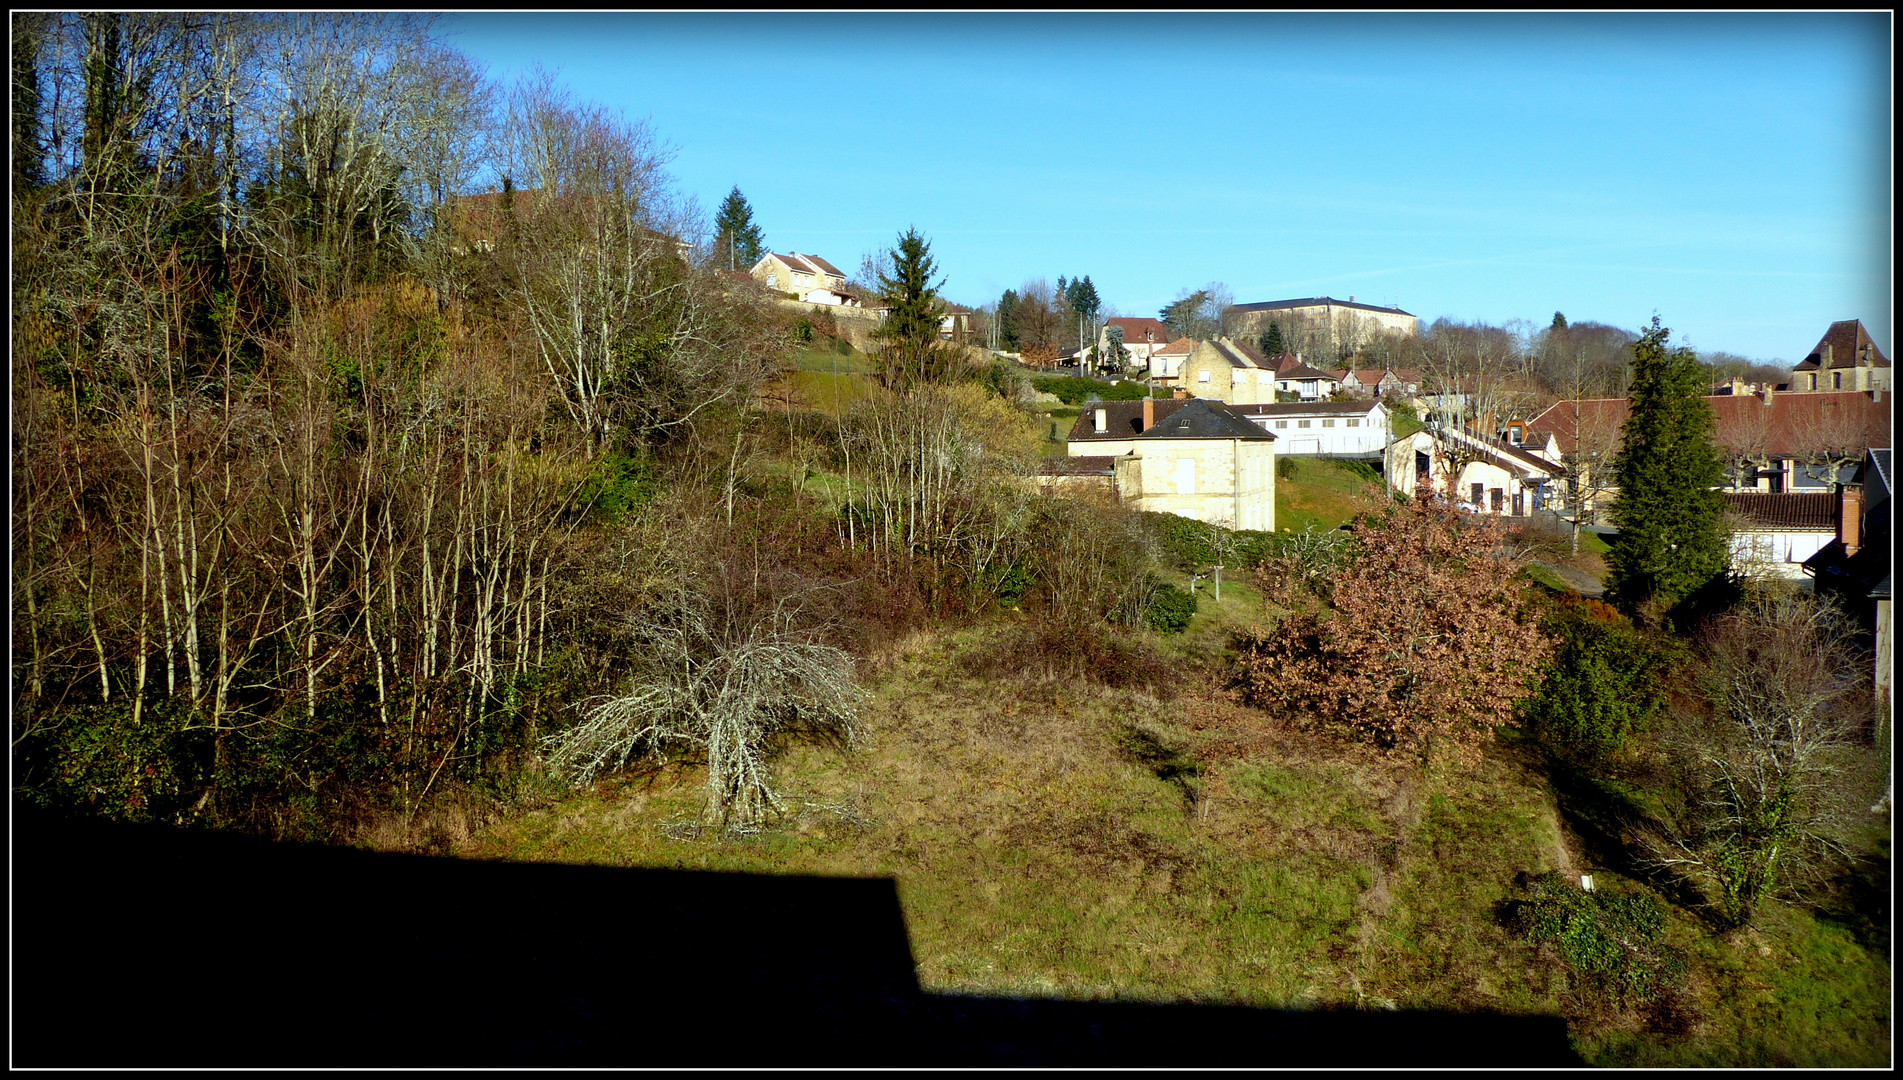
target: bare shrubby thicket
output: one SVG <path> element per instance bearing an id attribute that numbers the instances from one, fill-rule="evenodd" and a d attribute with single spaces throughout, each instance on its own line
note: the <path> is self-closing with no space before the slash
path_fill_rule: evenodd
<path id="1" fill-rule="evenodd" d="M 602 521 L 624 511 L 654 448 L 737 412 L 783 352 L 784 334 L 758 300 L 722 289 L 699 262 L 697 214 L 672 191 L 648 134 L 532 80 L 512 95 L 521 127 L 496 126 L 500 92 L 417 17 L 88 12 L 35 14 L 14 22 L 13 533 L 16 756 L 26 788 L 103 813 L 330 832 L 324 819 L 366 789 L 413 812 L 446 783 L 478 780 L 534 745 L 550 699 L 596 691 L 588 649 L 604 644 L 562 600 Z M 484 172 L 521 178 L 521 203 L 469 193 Z"/>
<path id="2" fill-rule="evenodd" d="M 1847 620 L 1830 604 L 1789 590 L 1751 592 L 1737 608 L 1713 620 L 1702 633 L 1698 685 L 1709 711 L 1678 714 L 1664 738 L 1675 767 L 1675 798 L 1663 820 L 1643 839 L 1653 865 L 1688 879 L 1704 896 L 1716 920 L 1731 926 L 1750 924 L 1766 900 L 1818 884 L 1847 859 L 1849 837 L 1882 787 L 1880 767 L 1870 749 L 1872 702 L 1867 673 L 1868 657 Z"/>
<path id="3" fill-rule="evenodd" d="M 627 622 L 635 668 L 630 690 L 588 706 L 579 725 L 546 740 L 549 766 L 559 775 L 581 782 L 644 757 L 658 763 L 683 754 L 704 759 L 706 774 L 705 823 L 741 829 L 757 826 L 783 805 L 770 782 L 765 757 L 775 739 L 791 732 L 833 737 L 850 746 L 857 738 L 864 695 L 856 680 L 851 655 L 819 639 L 812 609 L 827 599 L 821 591 L 784 594 L 750 614 L 720 609 L 703 584 L 685 579 Z"/>

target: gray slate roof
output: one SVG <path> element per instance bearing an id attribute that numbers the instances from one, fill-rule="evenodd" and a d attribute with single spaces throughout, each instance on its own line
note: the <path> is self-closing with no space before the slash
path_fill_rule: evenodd
<path id="1" fill-rule="evenodd" d="M 1142 401 L 1115 401 L 1087 407 L 1074 423 L 1069 439 L 1073 442 L 1137 439 L 1235 439 L 1272 440 L 1276 437 L 1252 422 L 1238 408 L 1212 399 L 1194 398 L 1154 401 L 1154 427 L 1141 432 Z M 1107 433 L 1099 435 L 1095 431 L 1095 411 L 1102 407 L 1107 413 Z"/>
<path id="2" fill-rule="evenodd" d="M 1308 298 L 1249 303 L 1233 305 L 1231 310 L 1243 312 L 1269 311 L 1305 307 L 1329 305 L 1394 314 L 1408 315 L 1412 318 L 1412 314 L 1398 308 L 1385 307 L 1335 299 L 1328 297 Z"/>

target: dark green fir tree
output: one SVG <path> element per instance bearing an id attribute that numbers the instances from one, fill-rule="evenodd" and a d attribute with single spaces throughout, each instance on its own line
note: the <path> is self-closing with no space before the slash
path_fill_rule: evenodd
<path id="1" fill-rule="evenodd" d="M 1261 336 L 1258 341 L 1259 349 L 1264 357 L 1272 359 L 1277 357 L 1286 351 L 1285 341 L 1278 323 L 1271 322 L 1268 328 Z"/>
<path id="2" fill-rule="evenodd" d="M 1619 489 L 1612 514 L 1620 534 L 1610 553 L 1609 591 L 1619 606 L 1650 623 L 1668 617 L 1675 606 L 1725 573 L 1729 562 L 1729 536 L 1722 520 L 1725 504 L 1720 488 L 1726 477 L 1722 456 L 1712 441 L 1716 418 L 1705 399 L 1707 375 L 1691 348 L 1669 346 L 1669 332 L 1654 315 L 1651 327 L 1634 343 L 1629 412 L 1613 467 Z"/>
<path id="3" fill-rule="evenodd" d="M 762 232 L 753 219 L 751 207 L 736 185 L 722 202 L 715 221 L 716 265 L 723 269 L 750 270 L 766 252 Z"/>

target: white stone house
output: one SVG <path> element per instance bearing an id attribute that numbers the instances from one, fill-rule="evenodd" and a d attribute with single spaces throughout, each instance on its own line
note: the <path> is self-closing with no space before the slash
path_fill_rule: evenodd
<path id="1" fill-rule="evenodd" d="M 1154 385 L 1169 386 L 1179 384 L 1183 366 L 1194 352 L 1198 343 L 1192 339 L 1184 337 L 1171 342 L 1161 348 L 1153 350 L 1149 355 L 1148 377 Z"/>
<path id="2" fill-rule="evenodd" d="M 1285 455 L 1379 458 L 1388 437 L 1388 408 L 1377 400 L 1356 400 L 1343 402 L 1310 402 L 1265 404 L 1246 406 L 1243 410 L 1249 419 L 1278 437 L 1278 453 Z"/>
<path id="3" fill-rule="evenodd" d="M 1839 494 L 1824 492 L 1798 493 L 1726 492 L 1725 497 L 1728 517 L 1732 526 L 1731 555 L 1733 568 L 1744 575 L 1797 581 L 1804 579 L 1803 565 L 1838 537 Z"/>
<path id="4" fill-rule="evenodd" d="M 1275 526 L 1275 436 L 1252 423 L 1238 409 L 1218 401 L 1197 398 L 1161 400 L 1147 398 L 1137 402 L 1105 402 L 1085 410 L 1072 427 L 1067 449 L 1072 458 L 1111 459 L 1113 493 L 1123 505 L 1246 529 L 1273 530 Z"/>
<path id="5" fill-rule="evenodd" d="M 1484 439 L 1445 428 L 1421 430 L 1387 445 L 1382 462 L 1395 490 L 1411 496 L 1423 488 L 1447 498 L 1466 509 L 1521 517 L 1545 507 L 1557 488 L 1556 467 L 1527 448 L 1510 446 L 1500 440 Z"/>
<path id="6" fill-rule="evenodd" d="M 1341 387 L 1341 381 L 1331 373 L 1298 363 L 1275 373 L 1275 387 L 1278 392 L 1298 394 L 1303 401 L 1316 401 L 1327 397 Z"/>

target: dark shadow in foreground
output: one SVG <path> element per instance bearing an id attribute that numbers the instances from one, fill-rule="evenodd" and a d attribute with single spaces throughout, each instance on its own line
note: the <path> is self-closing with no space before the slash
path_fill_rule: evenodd
<path id="1" fill-rule="evenodd" d="M 1275 1011 L 1238 1007 L 949 997 L 920 992 L 894 881 L 745 875 L 454 860 L 283 844 L 221 834 L 45 820 L 16 809 L 13 837 L 13 1062 L 14 1066 L 943 1065 L 1537 1066 L 1578 1064 L 1559 1017 L 1411 1012 Z"/>

